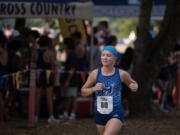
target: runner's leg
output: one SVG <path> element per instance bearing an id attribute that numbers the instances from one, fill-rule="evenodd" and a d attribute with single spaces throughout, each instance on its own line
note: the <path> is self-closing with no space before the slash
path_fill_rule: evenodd
<path id="1" fill-rule="evenodd" d="M 113 119 L 110 119 L 107 123 L 105 127 L 105 130 L 103 135 L 117 135 L 119 132 L 123 124 L 120 120 L 116 118 L 111 118 Z"/>
<path id="2" fill-rule="evenodd" d="M 96 126 L 100 135 L 103 135 L 105 130 L 105 126 L 96 124 Z"/>

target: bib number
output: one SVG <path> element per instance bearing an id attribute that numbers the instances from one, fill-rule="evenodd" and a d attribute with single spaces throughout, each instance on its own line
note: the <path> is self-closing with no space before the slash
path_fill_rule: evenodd
<path id="1" fill-rule="evenodd" d="M 111 96 L 97 96 L 97 111 L 102 114 L 110 114 L 113 110 L 113 97 Z"/>

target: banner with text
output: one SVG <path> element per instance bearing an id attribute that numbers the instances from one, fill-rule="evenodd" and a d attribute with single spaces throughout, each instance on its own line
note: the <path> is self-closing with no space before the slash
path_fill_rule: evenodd
<path id="1" fill-rule="evenodd" d="M 82 2 L 61 3 L 56 3 L 38 2 L 0 2 L 0 18 L 4 18 L 21 17 L 30 18 L 28 17 L 35 18 L 39 17 L 46 18 L 69 18 L 73 19 L 77 18 L 82 19 L 92 19 L 93 17 L 93 3 L 91 2 L 86 2 L 80 3 Z"/>

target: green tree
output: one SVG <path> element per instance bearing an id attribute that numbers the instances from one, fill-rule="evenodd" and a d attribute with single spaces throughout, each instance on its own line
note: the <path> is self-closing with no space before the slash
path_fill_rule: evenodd
<path id="1" fill-rule="evenodd" d="M 139 91 L 136 93 L 132 93 L 130 97 L 130 102 L 131 102 L 130 106 L 131 114 L 144 114 L 150 112 L 151 112 L 151 102 L 152 85 L 164 63 L 165 63 L 168 56 L 170 52 L 173 48 L 176 42 L 177 38 L 180 33 L 180 1 L 178 0 L 167 0 L 165 13 L 164 17 L 162 21 L 162 28 L 155 38 L 152 38 L 149 32 L 152 6 L 153 0 L 141 0 L 140 6 L 140 10 L 139 21 L 137 29 L 137 39 L 135 42 L 134 67 L 134 72 L 133 70 L 135 80 L 137 80 L 139 84 Z"/>
<path id="2" fill-rule="evenodd" d="M 108 22 L 109 26 L 109 28 L 112 34 L 117 36 L 119 38 L 127 38 L 129 35 L 131 31 L 135 31 L 137 26 L 137 21 L 138 23 L 137 19 L 127 18 L 106 18 L 102 17 L 104 18 L 95 18 L 94 21 L 93 20 L 95 26 L 97 26 L 99 22 L 103 20 L 103 21 L 106 20 Z"/>
<path id="3" fill-rule="evenodd" d="M 115 20 L 111 22 L 110 28 L 112 31 L 112 33 L 116 33 L 116 36 L 120 38 L 127 38 L 129 35 L 131 31 L 135 31 L 137 26 L 137 21 L 138 23 L 137 19 L 132 19 L 128 18 L 130 19 L 124 18 L 119 18 L 115 19 Z"/>

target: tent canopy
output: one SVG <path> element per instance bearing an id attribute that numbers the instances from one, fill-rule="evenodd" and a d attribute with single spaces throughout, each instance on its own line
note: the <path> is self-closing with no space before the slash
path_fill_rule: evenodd
<path id="1" fill-rule="evenodd" d="M 110 0 L 112 1 L 106 0 L 94 0 L 94 16 L 97 17 L 116 17 L 137 18 L 139 15 L 139 8 L 140 0 Z M 161 18 L 163 17 L 165 8 L 166 0 L 154 0 L 153 3 L 152 14 L 151 12 L 152 18 Z"/>
<path id="2" fill-rule="evenodd" d="M 57 18 L 84 19 L 92 19 L 93 17 L 93 2 L 89 0 L 37 0 L 3 0 L 5 1 L 0 1 L 0 18 L 20 17 L 31 18 L 43 17 L 46 18 Z"/>

